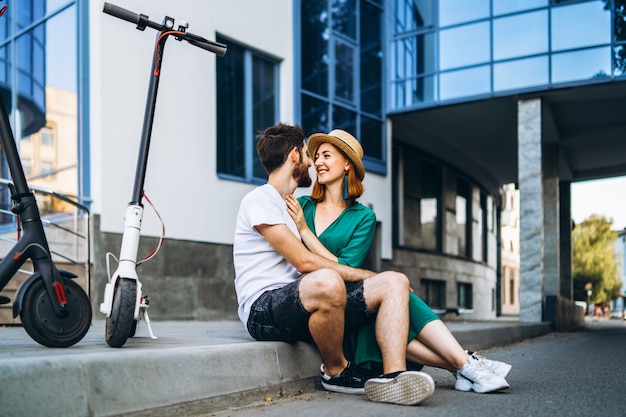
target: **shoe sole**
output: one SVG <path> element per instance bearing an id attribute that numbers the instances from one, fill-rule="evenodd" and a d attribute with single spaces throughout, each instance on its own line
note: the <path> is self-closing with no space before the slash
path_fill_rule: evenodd
<path id="1" fill-rule="evenodd" d="M 371 401 L 382 402 L 404 405 L 416 405 L 422 402 L 433 394 L 435 388 L 433 380 L 431 376 L 423 372 L 411 371 L 407 371 L 392 379 L 384 378 L 373 378 L 366 381 L 365 386 L 365 394 Z"/>
<path id="2" fill-rule="evenodd" d="M 326 383 L 322 380 L 321 384 L 324 389 L 328 391 L 336 392 L 346 394 L 364 394 L 366 389 L 362 388 L 355 388 L 329 384 Z"/>
<path id="3" fill-rule="evenodd" d="M 492 392 L 501 391 L 509 388 L 510 387 L 508 383 L 504 382 L 502 384 L 488 388 L 481 387 L 479 384 L 472 384 L 472 387 L 475 392 L 480 394 Z"/>

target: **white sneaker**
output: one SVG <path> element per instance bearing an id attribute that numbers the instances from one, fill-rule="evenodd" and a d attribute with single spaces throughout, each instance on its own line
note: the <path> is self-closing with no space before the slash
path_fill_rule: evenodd
<path id="1" fill-rule="evenodd" d="M 504 378 L 506 378 L 513 367 L 509 364 L 502 362 L 488 359 L 476 353 L 470 351 L 466 351 L 469 356 L 469 362 L 473 364 L 477 364 L 478 366 L 489 370 L 495 374 Z"/>
<path id="2" fill-rule="evenodd" d="M 467 384 L 462 380 L 463 378 L 471 384 L 471 389 L 477 393 L 484 393 L 502 390 L 509 388 L 509 384 L 504 377 L 497 375 L 486 369 L 475 364 L 469 363 L 464 365 L 461 369 L 457 371 L 457 383 L 454 388 L 463 391 L 467 391 Z"/>
<path id="3" fill-rule="evenodd" d="M 377 378 L 368 379 L 365 383 L 365 393 L 370 401 L 383 402 L 404 405 L 416 405 L 428 398 L 434 393 L 435 386 L 432 377 L 426 373 L 415 371 L 405 371 L 392 374 L 383 375 Z"/>

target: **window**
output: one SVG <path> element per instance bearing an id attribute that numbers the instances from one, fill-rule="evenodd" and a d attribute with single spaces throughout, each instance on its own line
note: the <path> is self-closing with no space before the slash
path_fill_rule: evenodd
<path id="1" fill-rule="evenodd" d="M 445 281 L 422 279 L 421 282 L 421 288 L 423 296 L 423 301 L 428 305 L 434 310 L 439 309 L 446 309 L 445 290 Z"/>
<path id="2" fill-rule="evenodd" d="M 218 35 L 215 40 L 229 44 L 228 54 L 217 60 L 217 132 L 217 172 L 220 177 L 255 182 L 261 182 L 268 178 L 256 154 L 256 135 L 267 127 L 271 126 L 278 122 L 278 64 L 277 60 Z"/>
<path id="3" fill-rule="evenodd" d="M 470 186 L 468 182 L 461 179 L 457 179 L 456 212 L 457 236 L 457 245 L 458 255 L 464 257 L 469 257 L 470 251 L 470 241 L 471 236 L 470 232 L 471 220 L 471 201 Z"/>
<path id="4" fill-rule="evenodd" d="M 402 154 L 403 161 L 402 166 L 402 185 L 403 200 L 401 218 L 398 225 L 400 232 L 399 244 L 403 246 L 441 252 L 441 228 L 440 203 L 442 196 L 443 168 L 435 163 L 420 157 L 416 151 L 404 150 Z"/>
<path id="5" fill-rule="evenodd" d="M 386 155 L 383 102 L 383 9 L 379 2 L 367 0 L 300 1 L 300 75 L 301 79 L 300 112 L 301 123 L 307 135 L 317 132 L 340 128 L 350 132 L 361 142 L 364 152 L 364 164 L 367 170 L 386 174 Z"/>
<path id="6" fill-rule="evenodd" d="M 53 132 L 51 129 L 47 128 L 43 128 L 40 132 L 40 137 L 41 145 L 44 146 L 53 146 L 54 142 L 53 141 L 54 137 Z"/>
<path id="7" fill-rule="evenodd" d="M 493 20 L 493 50 L 494 60 L 500 60 L 521 57 L 548 52 L 548 14 L 547 9 L 535 12 L 509 16 Z"/>
<path id="8" fill-rule="evenodd" d="M 487 197 L 482 191 L 480 194 L 480 207 L 479 212 L 476 216 L 478 223 L 477 231 L 480 233 L 481 249 L 482 252 L 478 259 L 484 262 L 488 262 L 488 220 Z"/>
<path id="9" fill-rule="evenodd" d="M 467 309 L 469 310 L 473 308 L 473 303 L 472 284 L 468 283 L 457 283 L 457 305 L 459 309 Z"/>
<path id="10" fill-rule="evenodd" d="M 471 1 L 461 0 L 439 0 L 439 22 L 440 26 L 444 26 L 456 24 L 489 17 L 490 11 L 490 4 L 489 0 L 475 0 Z"/>

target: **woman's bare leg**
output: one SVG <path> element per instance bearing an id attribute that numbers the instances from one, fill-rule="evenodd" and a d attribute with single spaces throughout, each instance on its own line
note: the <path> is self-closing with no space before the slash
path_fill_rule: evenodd
<path id="1" fill-rule="evenodd" d="M 429 349 L 443 361 L 448 366 L 443 366 L 444 369 L 457 370 L 470 361 L 468 355 L 441 320 L 435 320 L 426 324 L 415 339 L 423 344 L 423 346 Z M 415 347 L 415 352 L 424 354 L 421 348 Z"/>

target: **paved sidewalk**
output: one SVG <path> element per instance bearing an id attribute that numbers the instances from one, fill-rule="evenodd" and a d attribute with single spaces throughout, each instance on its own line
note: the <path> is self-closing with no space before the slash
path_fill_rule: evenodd
<path id="1" fill-rule="evenodd" d="M 288 392 L 310 389 L 318 383 L 320 356 L 313 347 L 303 343 L 255 342 L 238 321 L 186 322 L 171 321 L 165 322 L 152 321 L 152 328 L 157 340 L 150 339 L 145 323 L 140 322 L 135 336 L 119 349 L 109 348 L 104 339 L 104 321 L 95 321 L 84 339 L 70 348 L 46 348 L 33 341 L 21 327 L 0 327 L 0 417 L 27 416 L 60 416 L 71 417 L 127 415 L 176 415 L 176 408 L 184 404 L 187 411 L 196 409 L 205 412 L 250 399 L 257 400 L 266 396 L 276 397 Z M 475 350 L 512 343 L 551 332 L 548 323 L 529 324 L 501 320 L 490 322 L 445 322 L 464 347 Z"/>

